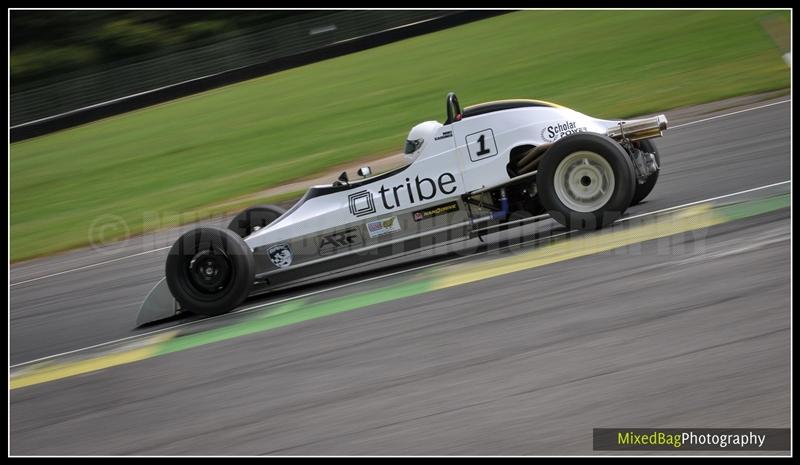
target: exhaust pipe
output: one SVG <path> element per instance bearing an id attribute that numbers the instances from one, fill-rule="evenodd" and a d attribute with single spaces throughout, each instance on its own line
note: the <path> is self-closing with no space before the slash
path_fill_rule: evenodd
<path id="1" fill-rule="evenodd" d="M 612 138 L 617 139 L 627 139 L 633 141 L 663 136 L 662 132 L 667 129 L 667 118 L 664 114 L 648 118 L 624 121 L 619 122 L 618 125 L 607 130 L 607 135 Z"/>

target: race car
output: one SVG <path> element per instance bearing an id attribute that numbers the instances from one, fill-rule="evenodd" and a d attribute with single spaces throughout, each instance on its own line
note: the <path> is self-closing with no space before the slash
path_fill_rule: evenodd
<path id="1" fill-rule="evenodd" d="M 461 108 L 454 92 L 446 97 L 446 121 L 427 121 L 412 127 L 404 146 L 405 164 L 375 176 L 367 166 L 357 171 L 361 179 L 351 182 L 346 172 L 330 185 L 314 185 L 287 211 L 275 206 L 256 206 L 238 214 L 227 228 L 199 227 L 184 233 L 171 247 L 166 262 L 165 275 L 145 299 L 137 321 L 139 325 L 187 312 L 215 316 L 235 309 L 250 295 L 267 292 L 316 276 L 349 271 L 382 258 L 443 243 L 470 239 L 499 227 L 524 224 L 511 218 L 548 216 L 569 229 L 594 230 L 615 222 L 629 206 L 639 203 L 654 189 L 660 169 L 660 156 L 652 140 L 668 128 L 666 116 L 627 120 L 600 120 L 559 105 L 539 100 L 502 100 Z"/>

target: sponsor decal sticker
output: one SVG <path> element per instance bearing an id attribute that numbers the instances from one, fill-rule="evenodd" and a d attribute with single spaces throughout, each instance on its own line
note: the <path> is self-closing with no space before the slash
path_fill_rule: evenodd
<path id="1" fill-rule="evenodd" d="M 438 205 L 425 209 L 413 212 L 413 217 L 414 221 L 420 221 L 425 219 L 434 217 L 440 215 L 454 212 L 460 210 L 457 201 L 453 201 L 447 203 Z"/>
<path id="2" fill-rule="evenodd" d="M 444 131 L 441 135 L 437 136 L 434 138 L 436 141 L 441 140 L 447 138 L 449 138 L 453 136 L 453 134 L 451 130 L 446 130 L 448 131 Z"/>
<path id="3" fill-rule="evenodd" d="M 272 247 L 268 249 L 267 254 L 272 263 L 278 268 L 282 268 L 290 266 L 292 262 L 293 256 L 292 252 L 290 248 L 287 244 L 280 244 Z"/>
<path id="4" fill-rule="evenodd" d="M 407 176 L 404 182 L 388 187 L 382 183 L 378 190 L 378 194 L 383 208 L 387 210 L 392 210 L 396 208 L 401 208 L 434 199 L 441 194 L 446 195 L 453 195 L 458 189 L 456 176 L 448 171 L 432 178 L 416 176 L 413 180 Z M 372 192 L 367 189 L 348 195 L 349 210 L 352 215 L 358 217 L 376 213 L 376 207 Z"/>
<path id="5" fill-rule="evenodd" d="M 320 237 L 319 252 L 320 255 L 328 255 L 336 253 L 342 250 L 347 250 L 363 243 L 359 228 L 350 228 L 340 232 L 331 233 Z"/>
<path id="6" fill-rule="evenodd" d="M 587 127 L 578 127 L 576 121 L 566 121 L 562 122 L 557 122 L 544 127 L 541 132 L 542 139 L 549 142 L 552 142 L 569 135 L 588 131 Z"/>
<path id="7" fill-rule="evenodd" d="M 405 182 L 388 188 L 382 184 L 379 190 L 384 209 L 390 210 L 419 202 L 433 199 L 440 193 L 447 195 L 453 194 L 457 190 L 456 181 L 456 177 L 452 173 L 446 172 L 440 175 L 436 178 L 429 178 L 416 176 L 413 181 L 409 178 L 405 178 Z"/>
<path id="8" fill-rule="evenodd" d="M 348 195 L 349 209 L 351 214 L 357 217 L 368 215 L 376 212 L 374 201 L 371 192 L 367 190 L 364 190 Z"/>
<path id="9" fill-rule="evenodd" d="M 378 237 L 395 232 L 400 231 L 401 227 L 396 216 L 384 219 L 378 220 L 366 223 L 367 229 L 370 237 L 373 238 Z"/>

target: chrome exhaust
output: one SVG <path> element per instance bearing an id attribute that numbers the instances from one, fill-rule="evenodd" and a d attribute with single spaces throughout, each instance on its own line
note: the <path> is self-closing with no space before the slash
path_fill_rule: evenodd
<path id="1" fill-rule="evenodd" d="M 607 130 L 607 135 L 612 138 L 617 139 L 625 139 L 633 141 L 663 136 L 662 132 L 667 129 L 667 118 L 664 114 L 648 118 L 624 121 L 619 122 L 618 125 Z"/>

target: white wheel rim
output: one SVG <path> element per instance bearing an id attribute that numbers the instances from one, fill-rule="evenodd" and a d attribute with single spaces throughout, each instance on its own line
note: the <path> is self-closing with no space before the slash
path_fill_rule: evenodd
<path id="1" fill-rule="evenodd" d="M 593 212 L 603 207 L 610 199 L 614 192 L 615 181 L 613 169 L 606 159 L 596 153 L 588 151 L 579 151 L 570 154 L 561 161 L 555 171 L 554 180 L 555 192 L 560 201 L 571 210 L 582 212 Z"/>

